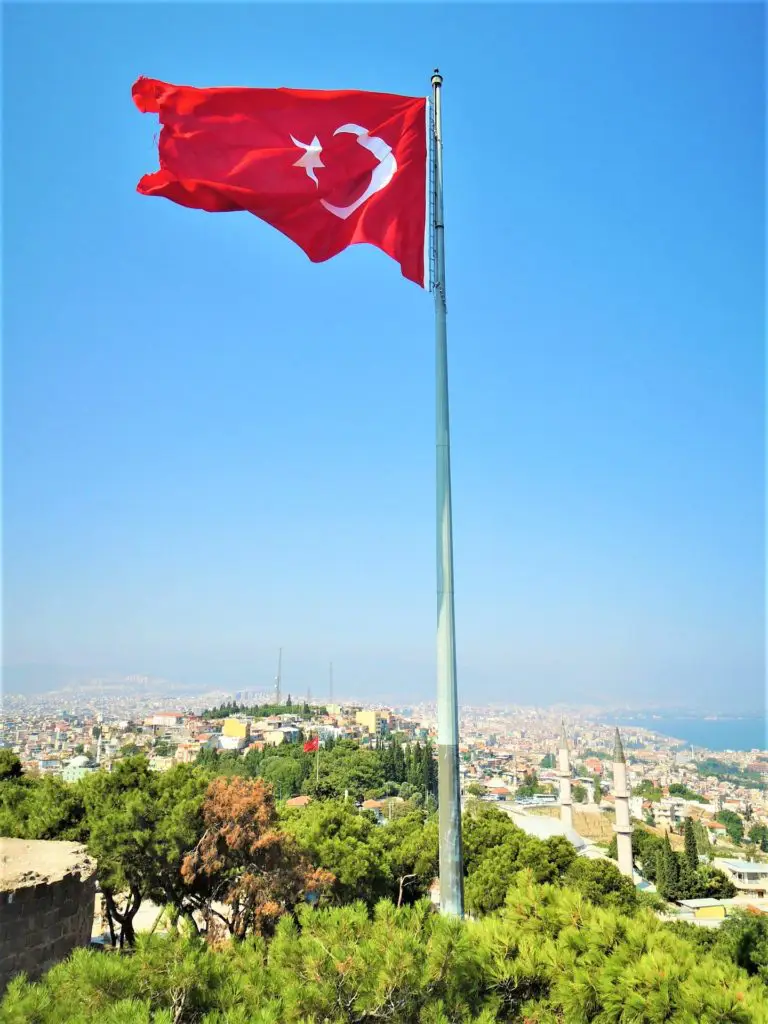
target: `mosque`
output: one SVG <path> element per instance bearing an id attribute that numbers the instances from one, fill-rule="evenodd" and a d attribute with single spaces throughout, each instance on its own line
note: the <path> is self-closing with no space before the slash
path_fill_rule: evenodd
<path id="1" fill-rule="evenodd" d="M 558 835 L 567 838 L 579 855 L 593 859 L 608 859 L 604 850 L 589 842 L 574 829 L 571 786 L 572 774 L 570 760 L 570 751 L 565 726 L 563 722 L 558 752 L 557 765 L 559 784 L 560 819 L 547 817 L 503 807 L 515 824 L 528 834 L 541 839 L 547 839 Z M 630 813 L 630 794 L 628 782 L 626 760 L 619 731 L 617 727 L 613 755 L 613 794 L 615 802 L 615 820 L 614 829 L 616 833 L 619 870 L 627 877 L 632 879 L 639 888 L 650 888 L 649 883 L 634 869 L 632 853 L 632 829 Z"/>

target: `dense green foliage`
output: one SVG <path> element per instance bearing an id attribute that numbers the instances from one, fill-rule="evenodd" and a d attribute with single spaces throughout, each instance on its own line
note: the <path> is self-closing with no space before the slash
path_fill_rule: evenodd
<path id="1" fill-rule="evenodd" d="M 434 816 L 428 818 L 423 810 L 416 808 L 380 827 L 370 813 L 359 813 L 352 804 L 336 801 L 318 801 L 302 809 L 285 812 L 282 825 L 315 864 L 331 872 L 335 876 L 334 897 L 339 904 L 361 899 L 370 906 L 385 896 L 399 902 L 410 902 L 425 894 L 437 870 L 438 844 L 437 824 Z"/>
<path id="2" fill-rule="evenodd" d="M 768 852 L 768 825 L 757 824 L 751 827 L 748 834 L 749 841 L 755 844 L 763 852 Z"/>
<path id="3" fill-rule="evenodd" d="M 175 753 L 177 748 L 177 744 L 162 738 L 158 738 L 153 745 L 153 753 L 159 757 L 172 757 Z"/>
<path id="4" fill-rule="evenodd" d="M 206 721 L 230 717 L 268 718 L 283 715 L 291 715 L 305 720 L 327 714 L 327 708 L 323 707 L 311 706 L 305 702 L 301 704 L 294 703 L 289 695 L 285 704 L 244 705 L 236 702 L 223 703 L 218 707 L 205 710 L 201 715 Z"/>
<path id="5" fill-rule="evenodd" d="M 96 1020 L 106 1024 L 307 1024 L 312 1021 L 339 1024 L 513 1024 L 663 1024 L 752 1024 L 768 1021 L 768 1000 L 763 985 L 713 950 L 707 951 L 683 933 L 677 934 L 645 911 L 629 919 L 612 909 L 594 908 L 578 893 L 536 884 L 529 875 L 521 877 L 498 914 L 465 923 L 437 916 L 425 902 L 397 910 L 389 901 L 378 904 L 372 917 L 362 904 L 320 911 L 303 908 L 296 921 L 284 917 L 273 940 L 254 939 L 215 950 L 194 939 L 141 939 L 132 958 L 78 951 L 69 961 L 54 968 L 40 984 L 13 981 L 0 1007 L 1 1024 L 83 1024 Z"/>
<path id="6" fill-rule="evenodd" d="M 768 916 L 742 911 L 727 918 L 717 933 L 716 951 L 745 970 L 751 975 L 756 975 L 768 986 Z"/>
<path id="7" fill-rule="evenodd" d="M 0 835 L 14 838 L 47 840 L 54 839 L 82 841 L 86 833 L 84 822 L 85 811 L 81 786 L 71 786 L 54 776 L 32 777 L 12 771 L 0 780 Z"/>
<path id="8" fill-rule="evenodd" d="M 676 901 L 683 899 L 709 898 L 729 898 L 735 894 L 735 887 L 723 872 L 708 865 L 697 863 L 694 867 L 691 847 L 682 853 L 673 851 L 668 836 L 662 838 L 636 825 L 632 835 L 633 857 L 638 868 L 646 879 L 654 883 L 660 896 L 665 900 Z M 610 858 L 617 859 L 617 842 L 614 836 L 608 850 Z"/>
<path id="9" fill-rule="evenodd" d="M 678 797 L 687 800 L 702 803 L 707 803 L 706 799 L 688 787 L 681 783 L 671 783 L 669 786 L 669 795 Z"/>
<path id="10" fill-rule="evenodd" d="M 86 778 L 81 786 L 84 804 L 87 848 L 98 863 L 98 876 L 110 916 L 121 925 L 121 941 L 134 942 L 133 920 L 142 902 L 150 898 L 159 904 L 173 904 L 180 913 L 185 910 L 185 888 L 179 875 L 184 854 L 199 840 L 202 830 L 201 806 L 209 778 L 189 766 L 177 766 L 165 774 L 150 772 L 145 758 L 135 757 L 118 763 L 111 772 L 98 772 Z"/>
<path id="11" fill-rule="evenodd" d="M 655 785 L 649 780 L 642 780 L 633 790 L 634 794 L 652 802 L 659 802 L 663 796 L 663 792 L 661 788 Z"/>
<path id="12" fill-rule="evenodd" d="M 144 899 L 181 905 L 181 889 L 179 874 L 182 856 L 197 840 L 201 832 L 200 808 L 209 776 L 191 766 L 178 766 L 163 774 L 150 771 L 145 757 L 138 756 L 119 761 L 111 772 L 93 772 L 72 786 L 53 776 L 13 778 L 0 783 L 0 835 L 29 839 L 60 839 L 84 842 L 99 864 L 98 877 L 112 921 L 120 923 L 120 941 L 133 942 L 133 920 Z"/>
<path id="13" fill-rule="evenodd" d="M 0 751 L 0 782 L 7 780 L 21 777 L 22 773 L 22 767 L 21 762 L 17 755 L 7 748 L 2 748 Z"/>
<path id="14" fill-rule="evenodd" d="M 541 783 L 536 773 L 531 772 L 524 775 L 516 791 L 516 797 L 521 798 L 527 798 L 539 794 L 552 793 L 552 785 Z"/>
<path id="15" fill-rule="evenodd" d="M 699 864 L 699 857 L 696 837 L 692 819 L 689 817 L 684 820 L 684 853 L 685 863 L 692 872 L 698 870 Z"/>
<path id="16" fill-rule="evenodd" d="M 713 758 L 709 758 L 695 764 L 699 774 L 704 777 L 714 776 L 720 781 L 726 781 L 737 784 L 746 788 L 763 788 L 765 781 L 759 773 L 740 768 L 734 764 Z"/>
<path id="17" fill-rule="evenodd" d="M 494 805 L 473 800 L 462 820 L 467 907 L 474 919 L 463 924 L 438 917 L 424 900 L 438 867 L 437 819 L 429 791 L 436 783 L 432 748 L 395 744 L 369 750 L 341 741 L 320 751 L 320 785 L 314 775 L 315 758 L 295 743 L 239 756 L 215 754 L 165 773 L 150 772 L 145 757 L 130 758 L 73 784 L 19 774 L 10 756 L 0 761 L 0 833 L 31 838 L 71 838 L 86 842 L 98 862 L 98 875 L 118 942 L 134 947 L 131 956 L 78 952 L 34 986 L 15 980 L 0 1008 L 1 1024 L 84 1024 L 97 1019 L 103 1024 L 307 1024 L 311 1021 L 422 1024 L 516 1022 L 529 1024 L 742 1022 L 768 1019 L 764 984 L 768 967 L 768 924 L 747 914 L 728 919 L 714 941 L 662 923 L 644 908 L 645 901 L 611 861 L 580 858 L 566 839 L 534 839 Z M 693 860 L 698 838 L 694 823 L 686 823 L 686 853 L 674 854 L 668 842 L 638 828 L 633 834 L 634 855 L 668 900 L 695 895 L 729 895 L 727 878 Z M 134 915 L 146 899 L 169 908 L 171 935 L 153 941 L 134 934 Z M 362 796 L 389 791 L 404 794 L 398 813 L 381 822 L 355 804 Z M 302 809 L 289 809 L 273 800 L 272 792 L 312 791 L 316 798 Z M 217 948 L 223 932 L 216 918 L 236 941 Z"/>
<path id="18" fill-rule="evenodd" d="M 302 793 L 323 799 L 350 799 L 354 802 L 366 799 L 377 799 L 399 794 L 407 798 L 419 793 L 419 799 L 437 800 L 437 765 L 431 743 L 402 746 L 396 739 L 380 748 L 365 748 L 351 740 L 327 741 L 318 753 L 304 753 L 302 743 L 287 743 L 248 751 L 244 756 L 236 752 L 201 751 L 196 762 L 214 774 L 239 775 L 249 778 L 263 778 L 273 784 L 278 799 L 291 797 Z"/>
<path id="19" fill-rule="evenodd" d="M 721 810 L 715 816 L 716 820 L 725 826 L 728 837 L 737 846 L 741 844 L 744 838 L 744 824 L 742 819 L 736 812 L 729 810 Z"/>
<path id="20" fill-rule="evenodd" d="M 757 977 L 768 986 L 768 916 L 744 910 L 739 910 L 729 915 L 718 929 L 703 928 L 684 922 L 676 922 L 670 926 L 675 933 L 696 944 L 700 949 L 721 959 L 729 960 L 746 971 L 748 975 Z"/>
<path id="21" fill-rule="evenodd" d="M 706 856 L 711 859 L 712 855 L 712 849 L 708 831 L 705 825 L 699 820 L 692 820 L 692 827 L 696 841 L 698 854 Z"/>

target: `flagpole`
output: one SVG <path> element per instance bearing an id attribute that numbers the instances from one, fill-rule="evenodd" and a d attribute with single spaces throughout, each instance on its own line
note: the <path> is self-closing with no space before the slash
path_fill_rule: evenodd
<path id="1" fill-rule="evenodd" d="M 319 786 L 319 742 L 319 730 L 317 733 L 317 739 L 316 762 L 316 781 Z"/>
<path id="2" fill-rule="evenodd" d="M 458 742 L 458 706 L 455 640 L 451 485 L 446 316 L 443 193 L 441 93 L 443 79 L 436 68 L 432 78 L 433 122 L 432 145 L 434 279 L 436 360 L 436 465 L 437 561 L 437 689 L 440 910 L 445 915 L 463 916 L 463 877 Z"/>

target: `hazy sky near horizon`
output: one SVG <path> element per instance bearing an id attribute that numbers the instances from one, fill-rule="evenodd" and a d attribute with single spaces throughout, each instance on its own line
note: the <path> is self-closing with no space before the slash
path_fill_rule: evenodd
<path id="1" fill-rule="evenodd" d="M 4 661 L 34 679 L 54 670 L 144 672 L 198 685 L 259 688 L 269 684 L 282 645 L 286 691 L 325 693 L 329 659 L 334 661 L 338 691 L 378 697 L 431 697 L 435 685 L 434 374 L 432 302 L 381 253 L 361 246 L 315 266 L 287 239 L 249 215 L 206 215 L 135 194 L 139 176 L 156 168 L 156 118 L 135 111 L 129 89 L 140 74 L 182 84 L 356 88 L 422 95 L 436 63 L 444 73 L 446 227 L 459 683 L 463 700 L 656 702 L 756 709 L 764 702 L 764 179 L 765 11 L 759 4 L 432 5 L 8 4 L 3 14 L 4 330 Z"/>

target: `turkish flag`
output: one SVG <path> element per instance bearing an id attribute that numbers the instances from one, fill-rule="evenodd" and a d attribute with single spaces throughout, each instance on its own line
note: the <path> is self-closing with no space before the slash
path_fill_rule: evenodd
<path id="1" fill-rule="evenodd" d="M 307 753 L 316 752 L 319 748 L 319 737 L 315 736 L 315 737 L 309 740 L 304 743 L 303 748 L 304 752 Z"/>
<path id="2" fill-rule="evenodd" d="M 427 162 L 427 99 L 358 91 L 308 91 L 285 89 L 218 88 L 205 89 L 171 85 L 142 76 L 132 87 L 133 100 L 141 112 L 158 113 L 162 128 L 158 143 L 160 170 L 142 177 L 136 189 L 143 195 L 162 196 L 181 205 L 210 212 L 247 211 L 272 225 L 299 245 L 313 262 L 323 262 L 355 243 L 374 244 L 398 262 L 405 277 L 426 288 Z"/>

